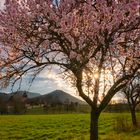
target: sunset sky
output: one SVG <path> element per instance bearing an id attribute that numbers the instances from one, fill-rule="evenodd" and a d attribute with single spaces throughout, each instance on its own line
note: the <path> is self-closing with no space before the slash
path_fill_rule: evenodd
<path id="1" fill-rule="evenodd" d="M 54 68 L 50 71 L 46 70 L 46 69 L 39 74 L 33 82 L 31 86 L 30 87 L 31 76 L 29 75 L 24 76 L 20 87 L 20 90 L 26 90 L 37 93 L 44 94 L 48 93 L 54 90 L 62 90 L 72 94 L 75 94 L 74 89 L 72 89 L 70 85 L 67 81 L 63 79 L 58 68 Z M 11 88 L 10 86 L 6 89 L 0 90 L 6 92 L 11 92 Z M 17 82 L 17 84 L 14 86 L 13 90 L 15 90 L 19 87 Z"/>

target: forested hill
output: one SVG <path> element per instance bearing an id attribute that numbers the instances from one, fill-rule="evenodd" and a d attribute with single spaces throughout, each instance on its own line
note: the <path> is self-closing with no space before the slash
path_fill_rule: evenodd
<path id="1" fill-rule="evenodd" d="M 86 104 L 85 102 L 67 93 L 61 90 L 56 90 L 54 91 L 43 95 L 30 99 L 30 101 L 37 102 L 47 102 L 49 104 L 57 104 L 55 103 L 70 104 L 72 101 L 72 103 L 85 104 Z"/>

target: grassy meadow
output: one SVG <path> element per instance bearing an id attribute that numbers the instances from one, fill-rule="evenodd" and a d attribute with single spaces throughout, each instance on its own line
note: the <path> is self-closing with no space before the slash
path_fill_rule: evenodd
<path id="1" fill-rule="evenodd" d="M 90 118 L 89 114 L 62 114 L 56 115 L 57 114 L 53 115 L 6 115 L 0 116 L 0 140 L 89 140 L 89 118 Z M 134 130 L 131 126 L 131 119 L 130 114 L 126 113 L 102 113 L 100 117 L 99 124 L 99 139 L 102 140 L 140 140 L 140 129 L 138 129 Z M 138 118 L 140 118 L 140 114 L 137 114 Z M 118 122 L 119 119 L 119 124 Z"/>

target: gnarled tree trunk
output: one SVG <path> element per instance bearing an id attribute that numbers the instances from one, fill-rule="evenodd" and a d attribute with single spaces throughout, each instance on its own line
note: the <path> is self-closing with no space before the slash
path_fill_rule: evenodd
<path id="1" fill-rule="evenodd" d="M 131 111 L 132 122 L 134 127 L 137 127 L 137 122 L 136 115 L 135 108 L 132 108 Z"/>

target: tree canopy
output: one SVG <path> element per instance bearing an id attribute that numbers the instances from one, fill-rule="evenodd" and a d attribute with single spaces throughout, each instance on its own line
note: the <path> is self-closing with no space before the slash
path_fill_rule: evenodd
<path id="1" fill-rule="evenodd" d="M 129 75 L 138 69 L 140 52 L 139 44 L 139 16 L 138 1 L 132 0 L 129 1 L 125 0 L 120 1 L 110 0 L 112 1 L 104 0 L 96 0 L 98 1 L 88 0 L 84 1 L 80 0 L 73 0 L 69 1 L 67 0 L 55 1 L 55 5 L 51 0 L 31 0 L 23 1 L 7 0 L 5 4 L 5 9 L 0 12 L 0 39 L 1 43 L 0 50 L 0 69 L 1 71 L 0 78 L 3 79 L 1 85 L 6 87 L 10 80 L 21 78 L 23 74 L 26 74 L 29 70 L 34 69 L 34 73 L 35 75 L 44 68 L 49 65 L 58 65 L 66 70 L 70 70 L 75 77 L 78 77 L 77 73 L 86 73 L 86 78 L 82 78 L 83 82 L 86 79 L 86 86 L 90 85 L 93 78 L 93 73 L 99 76 L 94 79 L 94 85 L 102 77 L 103 80 L 103 74 L 106 79 L 109 74 L 115 82 L 116 81 L 125 75 Z"/>

